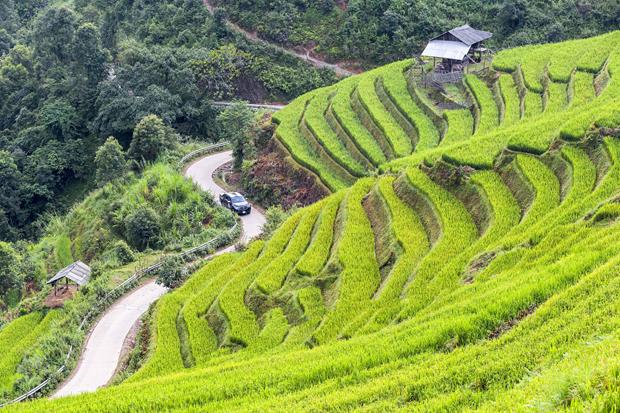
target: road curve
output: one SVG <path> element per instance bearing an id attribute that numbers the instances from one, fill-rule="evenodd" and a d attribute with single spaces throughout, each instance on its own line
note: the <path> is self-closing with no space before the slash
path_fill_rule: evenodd
<path id="1" fill-rule="evenodd" d="M 213 174 L 218 167 L 233 160 L 231 151 L 225 151 L 200 159 L 189 166 L 184 174 L 193 180 L 205 191 L 211 192 L 216 200 L 225 190 L 217 185 L 213 179 Z M 246 242 L 255 236 L 260 235 L 262 227 L 265 222 L 265 218 L 263 214 L 255 208 L 253 208 L 251 214 L 241 217 L 243 229 L 242 241 Z"/>
<path id="2" fill-rule="evenodd" d="M 57 398 L 93 391 L 107 384 L 113 376 L 119 361 L 125 338 L 135 323 L 148 309 L 151 304 L 162 296 L 168 290 L 164 287 L 159 285 L 153 280 L 143 285 L 112 305 L 97 323 L 88 338 L 86 346 L 73 375 L 52 397 Z"/>
<path id="3" fill-rule="evenodd" d="M 148 310 L 149 306 L 167 292 L 167 289 L 157 284 L 153 281 L 149 281 L 122 298 L 110 307 L 95 325 L 88 338 L 84 351 L 72 376 L 53 394 L 52 398 L 58 398 L 93 391 L 106 385 L 113 376 L 119 362 L 124 342 L 132 327 L 141 316 Z M 206 156 L 193 163 L 184 174 L 195 181 L 203 190 L 211 192 L 216 198 L 225 191 L 216 184 L 212 177 L 217 168 L 232 160 L 232 152 L 228 151 Z M 254 209 L 250 215 L 242 217 L 243 231 L 243 240 L 246 241 L 260 234 L 265 218 L 258 210 Z M 217 252 L 217 254 L 233 250 L 232 246 Z"/>

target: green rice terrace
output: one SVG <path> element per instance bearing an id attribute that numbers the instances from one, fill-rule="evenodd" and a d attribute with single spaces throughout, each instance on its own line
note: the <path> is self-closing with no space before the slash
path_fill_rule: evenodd
<path id="1" fill-rule="evenodd" d="M 420 87 L 412 61 L 397 62 L 304 95 L 276 114 L 276 137 L 294 160 L 324 184 L 333 195 L 294 213 L 268 240 L 253 241 L 244 251 L 218 256 L 156 304 L 151 354 L 142 367 L 120 385 L 75 397 L 11 405 L 6 411 L 92 412 L 211 411 L 459 411 L 619 411 L 620 403 L 620 128 L 620 31 L 593 38 L 501 51 L 486 74 L 466 75 L 462 84 L 439 93 Z M 16 327 L 25 345 L 41 323 L 50 322 L 35 314 Z M 0 362 L 2 372 L 11 353 L 5 350 Z"/>

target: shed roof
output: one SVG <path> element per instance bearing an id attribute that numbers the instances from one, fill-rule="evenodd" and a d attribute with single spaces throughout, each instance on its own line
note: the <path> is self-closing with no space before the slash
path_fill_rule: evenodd
<path id="1" fill-rule="evenodd" d="M 488 39 L 492 37 L 492 33 L 475 29 L 466 24 L 462 26 L 457 27 L 449 31 L 450 35 L 451 34 L 468 46 L 475 44 Z"/>
<path id="2" fill-rule="evenodd" d="M 46 284 L 51 284 L 56 282 L 66 277 L 80 286 L 87 284 L 90 278 L 91 272 L 91 268 L 87 265 L 80 261 L 74 263 L 61 270 L 53 277 Z"/>
<path id="3" fill-rule="evenodd" d="M 456 41 L 432 40 L 428 44 L 422 53 L 422 56 L 427 57 L 435 57 L 453 60 L 463 60 L 470 50 L 470 46 Z"/>

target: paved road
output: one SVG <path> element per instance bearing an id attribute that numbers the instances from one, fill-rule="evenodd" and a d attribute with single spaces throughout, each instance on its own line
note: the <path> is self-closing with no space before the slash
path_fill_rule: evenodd
<path id="1" fill-rule="evenodd" d="M 232 161 L 232 151 L 226 151 L 203 158 L 195 162 L 186 170 L 185 175 L 193 180 L 205 191 L 211 192 L 217 200 L 219 195 L 225 191 L 214 182 L 212 177 L 214 172 L 220 166 L 228 162 Z M 265 222 L 265 217 L 254 207 L 250 215 L 242 216 L 241 219 L 243 226 L 243 233 L 242 240 L 245 242 L 261 233 L 261 229 Z"/>
<path id="2" fill-rule="evenodd" d="M 166 288 L 156 284 L 155 281 L 150 281 L 115 303 L 96 324 L 89 337 L 84 351 L 79 361 L 77 369 L 74 374 L 52 397 L 57 398 L 95 390 L 100 387 L 106 385 L 113 376 L 119 361 L 124 341 L 130 330 L 137 320 L 148 310 L 149 306 L 166 292 Z"/>
<path id="3" fill-rule="evenodd" d="M 93 391 L 107 384 L 113 376 L 118 364 L 125 339 L 133 325 L 148 309 L 150 305 L 166 293 L 167 289 L 151 281 L 135 290 L 114 304 L 101 318 L 97 323 L 88 338 L 85 349 L 72 376 L 68 379 L 52 397 L 56 398 Z M 187 170 L 186 175 L 198 183 L 203 190 L 212 192 L 216 196 L 225 191 L 213 181 L 212 176 L 215 170 L 222 165 L 232 160 L 232 152 L 228 151 L 207 156 L 195 162 Z M 260 234 L 265 218 L 259 211 L 253 209 L 251 215 L 242 217 L 243 229 L 243 240 L 247 240 Z M 232 250 L 234 246 L 218 251 L 218 254 Z"/>

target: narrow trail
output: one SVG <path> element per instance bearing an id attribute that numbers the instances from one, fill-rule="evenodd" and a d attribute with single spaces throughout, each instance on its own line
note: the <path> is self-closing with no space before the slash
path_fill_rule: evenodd
<path id="1" fill-rule="evenodd" d="M 271 47 L 283 53 L 296 57 L 309 63 L 318 68 L 325 68 L 333 70 L 337 75 L 342 77 L 357 74 L 337 64 L 334 64 L 326 62 L 313 56 L 311 50 L 307 49 L 305 53 L 286 48 L 268 41 L 261 38 L 255 33 L 253 33 L 228 20 L 227 19 L 226 23 L 230 29 L 241 34 L 249 40 L 255 42 Z M 202 0 L 211 14 L 213 14 L 215 9 L 212 0 Z"/>
<path id="2" fill-rule="evenodd" d="M 132 327 L 148 309 L 150 305 L 166 293 L 168 289 L 156 284 L 154 280 L 142 285 L 123 297 L 109 308 L 99 320 L 89 334 L 84 350 L 73 373 L 51 398 L 58 398 L 93 391 L 108 384 L 112 378 L 119 363 L 124 342 Z M 219 187 L 213 179 L 213 174 L 216 169 L 232 160 L 232 151 L 227 151 L 206 156 L 196 161 L 186 169 L 185 175 L 196 182 L 203 190 L 211 192 L 217 200 L 218 195 L 226 191 Z M 246 241 L 260 234 L 265 218 L 261 212 L 253 207 L 252 214 L 242 217 L 243 232 L 242 240 Z M 230 246 L 215 253 L 216 255 L 233 250 L 235 246 Z"/>

